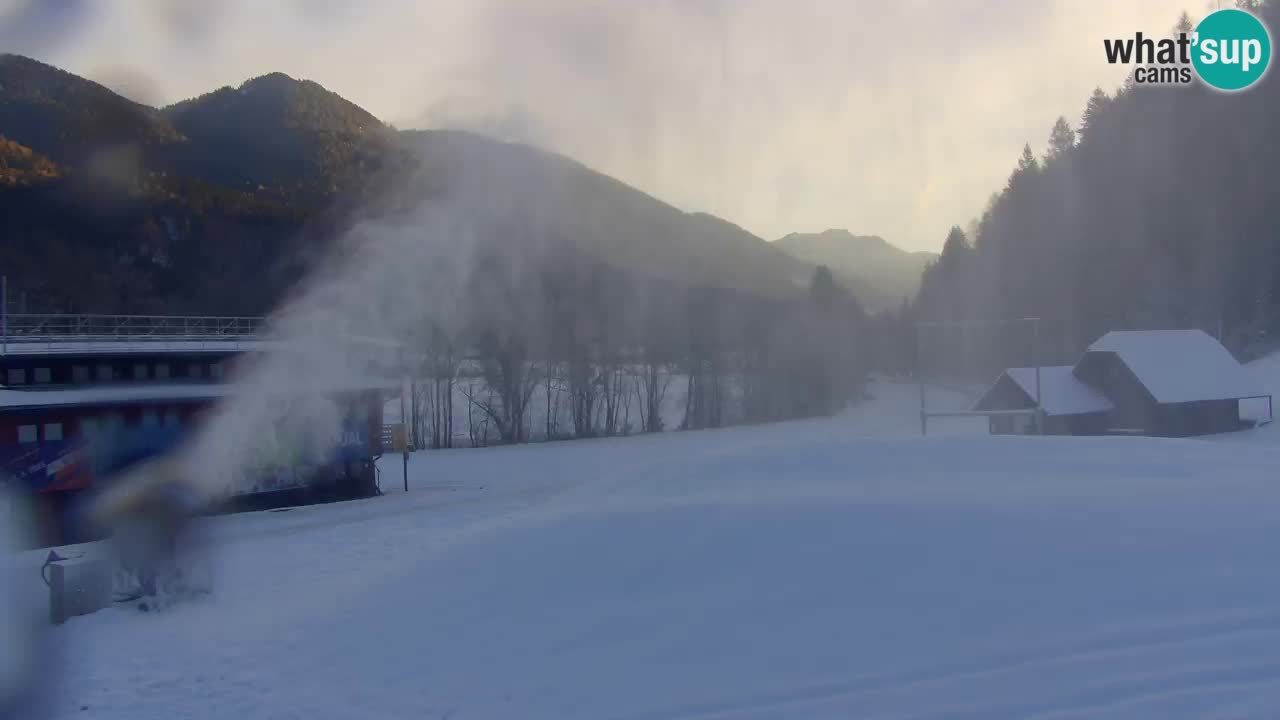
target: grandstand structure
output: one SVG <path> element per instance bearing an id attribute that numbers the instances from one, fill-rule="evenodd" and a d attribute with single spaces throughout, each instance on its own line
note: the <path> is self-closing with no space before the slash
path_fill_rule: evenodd
<path id="1" fill-rule="evenodd" d="M 52 543 L 75 538 L 72 512 L 79 496 L 94 489 L 96 448 L 111 445 L 116 437 L 166 433 L 182 434 L 199 425 L 206 412 L 236 390 L 229 381 L 238 365 L 264 352 L 317 352 L 313 348 L 295 347 L 270 335 L 265 317 L 117 315 L 6 314 L 0 324 L 0 479 L 34 499 L 43 516 L 44 541 Z M 375 459 L 382 453 L 383 404 L 400 391 L 398 381 L 392 379 L 397 361 L 396 344 L 364 338 L 346 338 L 334 332 L 332 343 L 369 343 L 367 367 L 320 391 L 334 398 L 343 413 L 343 427 L 332 448 L 280 448 L 254 477 L 244 477 L 228 498 L 238 507 L 258 507 L 367 496 L 377 492 Z M 285 404 L 302 393 L 317 393 L 315 387 L 283 385 L 268 392 Z"/>

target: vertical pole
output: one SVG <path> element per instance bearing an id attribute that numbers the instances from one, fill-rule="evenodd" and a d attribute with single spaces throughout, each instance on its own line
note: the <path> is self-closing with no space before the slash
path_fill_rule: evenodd
<path id="1" fill-rule="evenodd" d="M 915 372 L 919 390 L 919 401 L 920 423 L 922 437 L 927 435 L 927 425 L 926 404 L 924 380 L 922 368 L 923 364 L 920 339 L 922 325 L 918 324 L 914 324 L 915 346 L 915 351 L 914 356 Z"/>
<path id="2" fill-rule="evenodd" d="M 0 354 L 7 354 L 7 310 L 8 306 L 7 299 L 7 275 L 0 275 Z"/>
<path id="3" fill-rule="evenodd" d="M 407 360 L 404 345 L 399 345 L 398 350 L 398 361 L 402 375 L 400 399 L 400 421 L 401 427 L 403 482 L 404 490 L 407 494 L 409 488 L 408 481 L 408 473 L 407 469 L 409 452 L 409 424 L 406 415 L 406 405 L 405 394 L 410 382 L 407 366 Z"/>
<path id="4" fill-rule="evenodd" d="M 927 435 L 927 416 L 925 407 L 925 391 L 922 379 L 920 381 L 919 387 L 920 391 L 920 423 L 922 436 Z"/>
<path id="5" fill-rule="evenodd" d="M 50 622 L 56 625 L 62 625 L 67 619 L 66 588 L 64 568 L 59 562 L 51 562 L 47 565 L 48 571 L 48 579 Z"/>
<path id="6" fill-rule="evenodd" d="M 1041 391 L 1041 361 L 1038 353 L 1039 337 L 1039 317 L 1033 321 L 1032 355 L 1035 366 L 1036 400 L 1037 411 L 1036 417 L 1037 434 L 1044 435 L 1044 416 Z"/>
<path id="7" fill-rule="evenodd" d="M 407 380 L 402 380 L 402 383 L 400 397 L 400 423 L 406 435 L 405 440 L 405 446 L 407 449 L 407 435 L 408 431 L 407 412 L 405 396 L 405 387 L 407 383 Z"/>

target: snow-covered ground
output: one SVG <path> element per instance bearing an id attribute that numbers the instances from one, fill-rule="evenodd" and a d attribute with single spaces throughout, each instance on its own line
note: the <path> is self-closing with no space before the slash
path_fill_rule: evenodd
<path id="1" fill-rule="evenodd" d="M 920 438 L 916 387 L 881 383 L 871 402 L 839 418 L 710 431 L 414 454 L 409 465 L 410 493 L 401 493 L 400 457 L 383 460 L 384 497 L 368 501 L 215 519 L 217 587 L 208 598 L 151 615 L 116 608 L 74 620 L 54 631 L 61 663 L 57 717 L 145 720 L 153 718 L 564 718 L 669 720 L 703 718 L 1270 718 L 1280 706 L 1280 575 L 1273 560 L 1280 537 L 1280 459 L 1270 427 L 1233 436 L 1237 441 L 987 436 L 984 419 L 939 420 Z"/>

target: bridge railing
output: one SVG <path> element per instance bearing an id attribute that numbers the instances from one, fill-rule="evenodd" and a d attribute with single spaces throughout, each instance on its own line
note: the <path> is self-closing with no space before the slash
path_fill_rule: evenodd
<path id="1" fill-rule="evenodd" d="M 226 339 L 247 339 L 257 336 L 265 328 L 266 318 L 255 316 L 181 316 L 157 315 L 56 314 L 18 314 L 10 313 L 4 316 L 0 337 L 6 343 L 41 342 L 63 339 L 68 340 L 107 339 L 129 340 Z"/>

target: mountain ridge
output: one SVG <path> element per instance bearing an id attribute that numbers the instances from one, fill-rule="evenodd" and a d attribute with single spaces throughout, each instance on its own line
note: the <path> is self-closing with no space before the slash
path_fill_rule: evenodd
<path id="1" fill-rule="evenodd" d="M 82 312 L 156 311 L 175 307 L 194 312 L 263 312 L 304 274 L 304 268 L 350 226 L 357 210 L 471 191 L 497 199 L 506 212 L 547 221 L 545 230 L 598 262 L 687 287 L 721 288 L 770 296 L 799 296 L 816 268 L 727 220 L 680 209 L 559 153 L 452 130 L 396 130 L 318 83 L 271 72 L 157 109 L 134 102 L 100 84 L 30 58 L 0 54 L 0 124 L 15 162 L 5 170 L 7 186 L 23 188 L 0 200 L 9 216 L 0 224 L 19 240 L 0 254 L 11 267 L 26 268 L 21 289 L 53 310 L 72 309 Z M 82 284 L 52 271 L 48 254 L 92 256 L 96 281 Z M 131 288 L 119 287 L 110 274 L 131 277 Z M 101 210 L 112 222 L 90 221 Z M 549 204 L 549 209 L 531 206 L 535 199 Z"/>
<path id="2" fill-rule="evenodd" d="M 774 244 L 800 259 L 828 267 L 838 276 L 844 279 L 869 309 L 886 310 L 897 308 L 903 301 L 914 297 L 919 288 L 921 276 L 925 268 L 939 256 L 929 251 L 908 251 L 894 245 L 878 235 L 856 235 L 845 229 L 830 228 L 816 233 L 791 233 L 776 240 Z"/>

